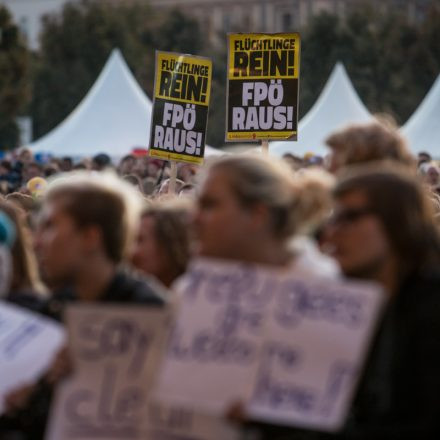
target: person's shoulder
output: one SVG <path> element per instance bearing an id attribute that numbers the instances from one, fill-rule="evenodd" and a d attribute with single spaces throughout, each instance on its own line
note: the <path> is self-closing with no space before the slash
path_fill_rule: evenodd
<path id="1" fill-rule="evenodd" d="M 422 270 L 406 279 L 397 295 L 400 308 L 405 311 L 416 320 L 426 321 L 424 322 L 435 320 L 440 324 L 440 269 L 434 268 L 431 268 Z"/>
<path id="2" fill-rule="evenodd" d="M 62 287 L 54 290 L 52 294 L 45 300 L 42 312 L 44 315 L 57 321 L 62 321 L 65 307 L 69 304 L 77 301 L 77 299 L 72 288 L 68 287 Z"/>
<path id="3" fill-rule="evenodd" d="M 45 299 L 40 296 L 35 292 L 31 291 L 19 291 L 15 292 L 11 292 L 6 299 L 8 302 L 36 313 L 42 313 L 44 309 Z"/>
<path id="4" fill-rule="evenodd" d="M 409 276 L 404 282 L 402 286 L 402 291 L 408 295 L 416 296 L 420 302 L 421 296 L 425 298 L 432 297 L 440 300 L 440 268 L 434 267 L 427 267 Z"/>
<path id="5" fill-rule="evenodd" d="M 136 273 L 119 272 L 116 276 L 112 288 L 116 290 L 114 292 L 110 292 L 112 299 L 119 299 L 124 302 L 129 302 L 157 306 L 162 306 L 168 302 L 169 292 L 165 287 L 154 278 Z"/>
<path id="6" fill-rule="evenodd" d="M 294 272 L 306 275 L 336 279 L 340 279 L 341 275 L 340 269 L 336 261 L 331 257 L 322 253 L 319 249 L 315 241 L 308 237 L 304 236 L 298 236 L 293 239 L 290 244 L 290 248 L 294 252 L 295 256 L 292 266 Z"/>

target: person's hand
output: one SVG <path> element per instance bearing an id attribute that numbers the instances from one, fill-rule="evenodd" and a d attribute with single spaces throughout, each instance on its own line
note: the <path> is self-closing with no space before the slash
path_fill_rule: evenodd
<path id="1" fill-rule="evenodd" d="M 243 401 L 236 401 L 232 405 L 231 404 L 227 410 L 225 415 L 227 420 L 233 423 L 241 425 L 247 421 L 247 417 L 244 404 Z"/>
<path id="2" fill-rule="evenodd" d="M 46 381 L 51 385 L 55 385 L 62 379 L 70 374 L 72 370 L 72 364 L 71 359 L 69 355 L 67 346 L 65 346 L 59 350 L 54 359 L 50 367 L 45 376 Z"/>
<path id="3" fill-rule="evenodd" d="M 6 394 L 4 401 L 5 407 L 5 411 L 6 415 L 10 415 L 26 407 L 33 392 L 34 392 L 36 385 L 34 384 L 26 384 L 14 389 Z"/>

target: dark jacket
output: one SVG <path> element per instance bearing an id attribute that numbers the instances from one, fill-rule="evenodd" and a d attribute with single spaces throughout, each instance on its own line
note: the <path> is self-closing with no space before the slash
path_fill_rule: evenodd
<path id="1" fill-rule="evenodd" d="M 341 434 L 342 439 L 372 439 L 379 440 L 440 439 L 440 271 L 436 270 L 410 276 L 402 283 L 401 287 L 389 304 L 382 322 L 365 371 L 347 426 Z"/>
<path id="2" fill-rule="evenodd" d="M 152 277 L 136 276 L 120 271 L 115 276 L 107 288 L 100 297 L 98 302 L 108 303 L 141 304 L 151 306 L 163 306 L 167 300 L 168 293 L 167 289 L 154 279 Z M 46 302 L 42 310 L 42 313 L 58 321 L 63 321 L 63 313 L 65 306 L 77 300 L 74 290 L 70 288 L 65 288 L 55 292 L 51 299 Z"/>
<path id="3" fill-rule="evenodd" d="M 42 440 L 43 438 L 54 389 L 43 377 L 38 383 L 34 392 L 26 408 L 10 417 L 1 417 L 0 422 L 0 440 Z M 167 301 L 168 291 L 158 282 L 151 278 L 133 276 L 121 271 L 117 273 L 109 285 L 100 297 L 99 302 L 108 303 L 140 304 L 145 306 L 162 307 Z M 75 293 L 72 289 L 66 288 L 58 291 L 41 306 L 41 312 L 47 316 L 62 322 L 65 306 L 77 300 Z"/>
<path id="4" fill-rule="evenodd" d="M 35 292 L 31 290 L 20 290 L 11 292 L 6 296 L 5 300 L 12 304 L 26 309 L 38 313 L 42 313 L 46 302 L 45 298 Z"/>

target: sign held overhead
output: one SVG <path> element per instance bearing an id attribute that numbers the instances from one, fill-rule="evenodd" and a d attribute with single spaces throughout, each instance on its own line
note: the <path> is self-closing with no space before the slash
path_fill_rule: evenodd
<path id="1" fill-rule="evenodd" d="M 228 67 L 227 116 L 226 125 L 226 141 L 287 140 L 297 140 L 299 70 L 300 37 L 297 32 L 289 34 L 229 34 Z"/>
<path id="2" fill-rule="evenodd" d="M 151 126 L 149 155 L 162 159 L 201 164 L 203 162 L 211 84 L 212 68 L 211 59 L 166 52 L 156 52 L 156 65 L 154 95 L 154 103 Z"/>

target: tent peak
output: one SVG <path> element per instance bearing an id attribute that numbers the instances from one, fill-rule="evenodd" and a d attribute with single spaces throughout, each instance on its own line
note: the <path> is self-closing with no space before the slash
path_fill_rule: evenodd
<path id="1" fill-rule="evenodd" d="M 325 140 L 329 134 L 351 123 L 362 123 L 370 121 L 373 118 L 361 100 L 354 87 L 342 63 L 338 62 L 334 67 L 330 76 L 315 103 L 305 116 L 298 122 L 298 142 L 293 142 L 289 141 L 285 142 L 274 142 L 271 148 L 271 152 L 276 155 L 280 156 L 287 152 L 298 154 L 303 154 L 311 151 L 317 154 L 323 155 L 327 153 L 327 148 L 325 144 Z"/>
<path id="2" fill-rule="evenodd" d="M 119 157 L 130 152 L 134 146 L 148 147 L 149 131 L 152 105 L 136 80 L 120 52 L 117 48 L 112 52 L 95 82 L 89 91 L 67 118 L 51 131 L 30 145 L 31 150 L 59 155 L 70 155 L 75 157 L 90 156 L 104 151 L 112 157 Z"/>
<path id="3" fill-rule="evenodd" d="M 349 76 L 347 71 L 344 65 L 341 61 L 338 61 L 335 65 L 332 71 L 328 80 L 328 83 L 331 83 L 333 81 L 339 80 L 348 84 L 352 87 L 352 83 Z"/>
<path id="4" fill-rule="evenodd" d="M 113 60 L 116 60 L 121 61 L 125 63 L 125 60 L 122 53 L 120 49 L 116 47 L 117 48 L 113 48 L 108 59 L 109 62 Z"/>
<path id="5" fill-rule="evenodd" d="M 439 125 L 440 103 L 440 76 L 439 74 L 430 89 L 422 101 L 412 115 L 401 129 L 401 133 L 407 138 L 411 150 L 415 153 L 422 151 L 428 151 L 432 156 L 436 158 L 440 157 L 440 129 Z"/>

